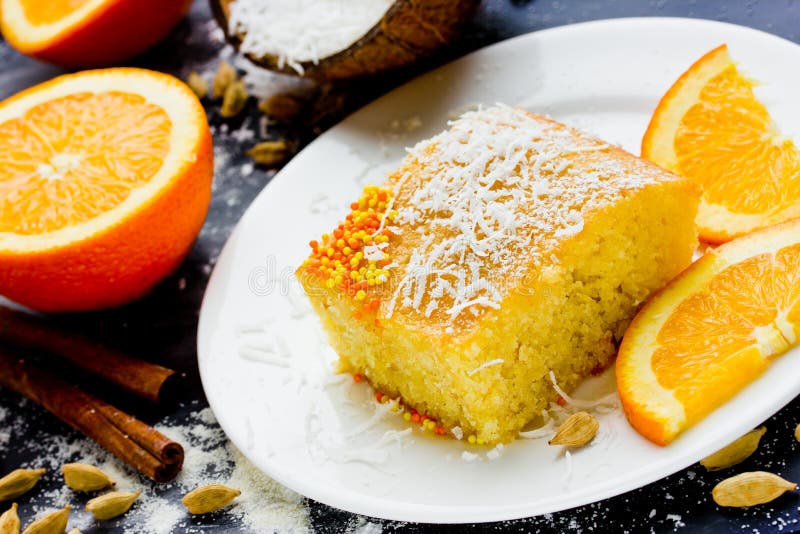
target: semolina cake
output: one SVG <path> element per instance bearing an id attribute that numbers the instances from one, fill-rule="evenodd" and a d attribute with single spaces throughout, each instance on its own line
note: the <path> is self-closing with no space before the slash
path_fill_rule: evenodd
<path id="1" fill-rule="evenodd" d="M 415 146 L 383 186 L 367 186 L 341 225 L 311 244 L 311 254 L 296 271 L 340 358 L 342 370 L 362 375 L 376 390 L 401 399 L 404 405 L 437 421 L 435 429 L 456 429 L 454 433 L 487 444 L 511 441 L 526 424 L 558 397 L 549 374 L 568 392 L 589 374 L 610 364 L 625 329 L 641 302 L 689 264 L 696 244 L 695 216 L 700 193 L 687 181 L 629 153 L 552 120 L 511 107 L 497 106 L 464 114 L 446 131 Z"/>

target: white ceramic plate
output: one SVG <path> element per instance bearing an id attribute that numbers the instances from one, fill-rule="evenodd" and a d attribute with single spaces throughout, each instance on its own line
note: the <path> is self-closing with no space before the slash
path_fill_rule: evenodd
<path id="1" fill-rule="evenodd" d="M 209 283 L 201 314 L 198 339 L 199 365 L 207 397 L 225 432 L 255 465 L 285 485 L 313 499 L 349 511 L 388 519 L 448 523 L 505 520 L 556 511 L 604 499 L 662 478 L 696 462 L 763 421 L 800 393 L 800 370 L 800 349 L 783 356 L 756 382 L 666 449 L 645 441 L 628 426 L 618 408 L 600 416 L 602 432 L 592 445 L 569 456 L 540 440 L 519 440 L 505 447 L 499 458 L 455 440 L 433 439 L 410 427 L 398 416 L 379 408 L 364 385 L 330 371 L 334 356 L 292 275 L 307 253 L 307 242 L 333 227 L 366 182 L 378 183 L 404 153 L 404 148 L 443 129 L 449 116 L 476 103 L 519 105 L 595 133 L 638 154 L 640 140 L 656 102 L 681 72 L 708 50 L 725 42 L 745 72 L 765 83 L 757 91 L 787 134 L 798 134 L 789 128 L 800 124 L 800 107 L 795 105 L 800 79 L 800 46 L 751 29 L 710 21 L 650 18 L 591 22 L 529 34 L 485 48 L 417 79 L 360 110 L 311 144 L 278 174 L 252 204 L 225 247 Z M 590 398 L 614 387 L 600 379 L 575 395 Z"/>

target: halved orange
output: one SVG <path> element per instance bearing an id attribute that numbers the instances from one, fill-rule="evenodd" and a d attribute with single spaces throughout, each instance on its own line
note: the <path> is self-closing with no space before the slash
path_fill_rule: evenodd
<path id="1" fill-rule="evenodd" d="M 650 299 L 633 320 L 622 341 L 616 365 L 618 388 L 626 415 L 636 430 L 656 444 L 668 444 L 681 432 L 718 407 L 764 371 L 775 357 L 797 343 L 800 332 L 800 218 L 749 234 L 711 250 Z"/>
<path id="2" fill-rule="evenodd" d="M 723 45 L 704 55 L 682 75 L 659 102 L 642 142 L 642 156 L 671 171 L 691 179 L 704 188 L 697 219 L 701 241 L 718 244 L 757 229 L 800 216 L 800 153 L 791 139 L 782 136 L 766 109 L 756 98 L 753 92 L 754 83 L 739 73 L 728 52 L 727 46 Z"/>
<path id="3" fill-rule="evenodd" d="M 31 88 L 0 103 L 0 294 L 25 305 L 43 311 L 87 310 L 117 305 L 141 296 L 176 267 L 188 251 L 202 226 L 209 204 L 213 170 L 211 137 L 204 110 L 191 89 L 172 76 L 140 69 L 120 68 L 65 75 Z"/>
<path id="4" fill-rule="evenodd" d="M 189 10 L 192 0 L 0 0 L 1 26 L 3 35 L 10 45 L 23 53 L 53 63 L 70 68 L 109 66 L 130 58 L 142 52 L 165 37 Z"/>

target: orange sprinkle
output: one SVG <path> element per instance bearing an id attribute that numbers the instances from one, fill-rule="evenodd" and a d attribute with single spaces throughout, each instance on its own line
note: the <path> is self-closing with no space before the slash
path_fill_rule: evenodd
<path id="1" fill-rule="evenodd" d="M 402 413 L 403 420 L 418 424 L 421 431 L 429 431 L 436 435 L 445 436 L 448 434 L 449 430 L 436 419 L 428 415 L 421 413 L 417 410 L 405 405 L 399 396 L 396 400 L 397 404 L 392 407 L 392 411 Z M 390 396 L 375 390 L 374 395 L 376 402 L 383 404 L 393 400 Z M 360 374 L 354 374 L 353 378 L 355 382 L 361 382 L 365 378 Z M 473 435 L 470 443 L 475 443 L 475 439 Z M 481 439 L 477 444 L 483 444 Z"/>
<path id="2" fill-rule="evenodd" d="M 323 234 L 320 241 L 315 240 L 308 242 L 312 251 L 308 259 L 304 264 L 309 271 L 324 281 L 327 286 L 344 292 L 352 298 L 366 301 L 361 311 L 353 314 L 354 319 L 361 319 L 361 313 L 370 313 L 380 308 L 380 299 L 368 293 L 388 281 L 388 273 L 384 268 L 392 262 L 386 247 L 382 249 L 384 256 L 380 261 L 368 260 L 362 250 L 373 243 L 388 243 L 391 232 L 384 228 L 376 235 L 385 217 L 392 219 L 396 216 L 396 210 L 387 215 L 388 200 L 393 196 L 391 189 L 373 186 L 367 186 L 358 200 L 350 205 L 352 211 L 338 227 L 330 234 Z M 380 322 L 376 320 L 375 325 L 381 327 Z"/>
<path id="3" fill-rule="evenodd" d="M 563 407 L 564 406 L 567 404 L 565 399 L 563 397 L 559 396 L 558 400 L 557 398 L 557 403 L 558 405 Z"/>
<path id="4" fill-rule="evenodd" d="M 354 381 L 358 383 L 362 381 L 363 378 L 362 375 L 358 374 L 354 374 L 353 377 Z"/>

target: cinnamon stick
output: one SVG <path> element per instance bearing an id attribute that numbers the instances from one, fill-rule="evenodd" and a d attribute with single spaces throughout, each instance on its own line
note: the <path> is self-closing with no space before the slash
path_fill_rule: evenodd
<path id="1" fill-rule="evenodd" d="M 174 478 L 182 467 L 184 455 L 182 446 L 144 423 L 106 403 L 98 398 L 13 355 L 0 346 L 0 384 L 22 395 L 39 404 L 69 425 L 95 441 L 108 451 L 144 475 L 157 482 L 165 482 Z"/>
<path id="2" fill-rule="evenodd" d="M 41 320 L 31 315 L 0 306 L 0 340 L 27 349 L 42 350 L 63 358 L 74 365 L 99 377 L 135 395 L 156 403 L 162 399 L 166 390 L 165 386 L 175 374 L 173 370 L 154 364 L 136 359 L 75 334 L 66 332 L 47 325 Z"/>
<path id="3" fill-rule="evenodd" d="M 168 466 L 176 465 L 180 469 L 183 459 L 183 450 L 181 445 L 142 422 L 117 408 L 98 399 L 96 403 L 98 410 L 120 430 L 150 454 L 155 457 L 162 463 Z"/>

